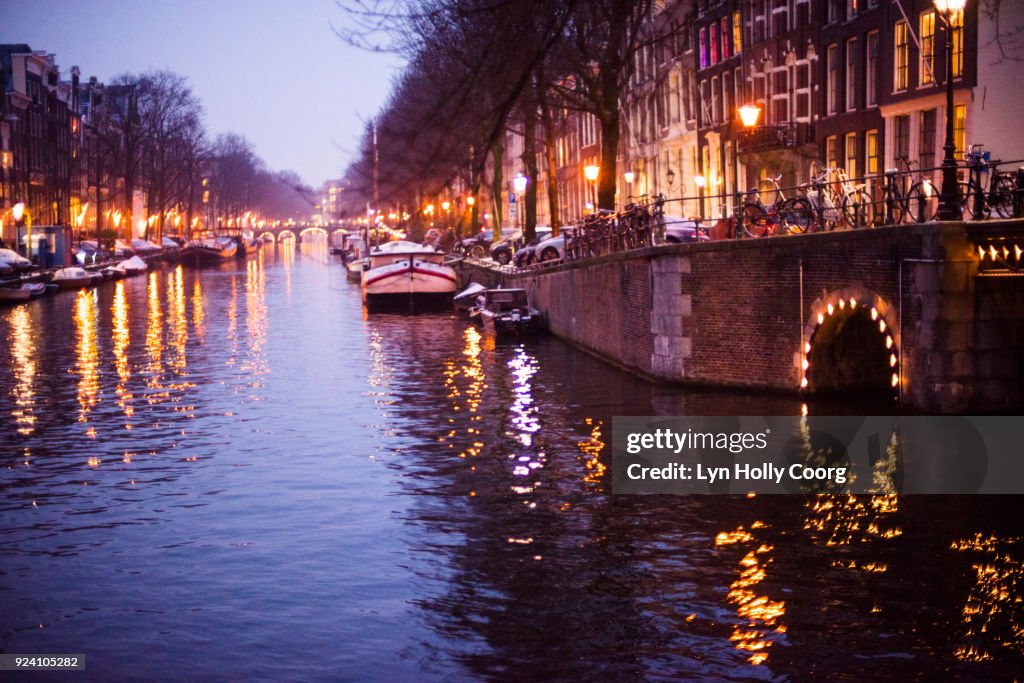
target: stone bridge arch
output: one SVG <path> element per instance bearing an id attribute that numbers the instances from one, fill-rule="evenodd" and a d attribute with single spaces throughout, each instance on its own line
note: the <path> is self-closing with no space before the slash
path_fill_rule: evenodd
<path id="1" fill-rule="evenodd" d="M 851 286 L 826 293 L 811 303 L 810 314 L 804 325 L 799 354 L 800 390 L 807 393 L 857 392 L 900 397 L 903 380 L 903 363 L 898 312 L 893 305 L 876 292 L 860 286 Z"/>

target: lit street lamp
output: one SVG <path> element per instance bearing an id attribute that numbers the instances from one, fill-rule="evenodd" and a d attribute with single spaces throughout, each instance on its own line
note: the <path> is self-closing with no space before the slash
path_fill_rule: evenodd
<path id="1" fill-rule="evenodd" d="M 523 194 L 524 194 L 528 184 L 528 179 L 525 175 L 519 174 L 513 178 L 513 187 L 517 196 L 517 200 L 521 204 Z M 517 211 L 516 222 L 519 227 L 522 227 L 523 212 L 520 207 L 517 207 Z"/>
<path id="2" fill-rule="evenodd" d="M 761 112 L 761 108 L 754 104 L 745 104 L 738 109 L 741 121 L 747 134 L 751 134 L 757 125 Z M 733 145 L 734 160 L 733 158 L 732 180 L 733 190 L 736 195 L 737 206 L 741 206 L 743 193 L 739 186 L 738 177 L 739 158 L 738 151 L 738 140 L 734 140 Z"/>
<path id="3" fill-rule="evenodd" d="M 946 87 L 946 131 L 942 169 L 942 183 L 937 216 L 937 220 L 960 220 L 962 216 L 957 175 L 957 167 L 955 158 L 954 125 L 953 117 L 954 111 L 953 80 L 953 48 L 952 43 L 953 23 L 955 15 L 963 10 L 967 0 L 933 0 L 945 28 L 945 45 L 946 67 L 945 73 Z"/>
<path id="4" fill-rule="evenodd" d="M 12 215 L 14 219 L 16 228 L 16 238 L 20 244 L 21 236 L 21 229 L 23 226 L 23 222 L 25 207 L 24 202 L 17 202 L 12 208 Z M 31 227 L 29 227 L 28 243 L 25 256 L 31 259 Z"/>
<path id="5" fill-rule="evenodd" d="M 600 171 L 600 167 L 596 165 L 589 165 L 584 167 L 584 175 L 587 180 L 594 184 L 593 187 L 593 195 L 594 199 L 593 204 L 595 213 L 597 210 L 597 189 L 596 182 L 599 176 Z"/>

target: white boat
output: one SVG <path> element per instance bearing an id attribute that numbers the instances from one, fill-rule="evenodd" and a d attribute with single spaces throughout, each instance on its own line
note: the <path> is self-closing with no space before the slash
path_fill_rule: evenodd
<path id="1" fill-rule="evenodd" d="M 480 283 L 471 282 L 468 286 L 454 296 L 454 303 L 457 309 L 467 311 L 471 308 L 477 305 L 477 297 L 488 289 Z"/>
<path id="2" fill-rule="evenodd" d="M 222 237 L 203 240 L 191 243 L 190 247 L 195 258 L 198 262 L 206 264 L 218 264 L 234 258 L 237 252 L 237 244 L 232 238 Z"/>
<path id="3" fill-rule="evenodd" d="M 382 245 L 369 254 L 369 263 L 364 266 L 361 279 L 364 304 L 370 309 L 396 309 L 405 310 L 433 308 L 437 309 L 450 308 L 457 285 L 457 276 L 455 270 L 444 263 L 445 254 L 435 251 L 432 247 L 406 241 L 394 241 Z"/>
<path id="4" fill-rule="evenodd" d="M 9 249 L 0 249 L 0 264 L 14 271 L 29 270 L 32 266 L 32 262 L 28 259 L 18 254 L 14 251 Z"/>
<path id="5" fill-rule="evenodd" d="M 162 247 L 159 245 L 140 238 L 131 240 L 131 248 L 136 254 L 143 253 L 153 253 L 161 251 Z"/>
<path id="6" fill-rule="evenodd" d="M 0 287 L 0 303 L 16 303 L 26 301 L 31 298 L 32 294 L 30 290 L 24 289 L 21 287 Z"/>
<path id="7" fill-rule="evenodd" d="M 136 255 L 117 264 L 117 268 L 123 271 L 125 275 L 131 276 L 143 273 L 148 269 L 147 263 L 137 255 Z"/>
<path id="8" fill-rule="evenodd" d="M 54 274 L 52 278 L 53 283 L 59 285 L 60 289 L 71 289 L 84 287 L 92 284 L 94 280 L 93 275 L 82 268 L 78 267 L 69 267 L 57 270 Z"/>

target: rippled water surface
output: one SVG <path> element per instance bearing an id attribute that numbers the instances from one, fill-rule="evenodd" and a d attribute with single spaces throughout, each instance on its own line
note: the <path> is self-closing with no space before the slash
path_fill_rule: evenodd
<path id="1" fill-rule="evenodd" d="M 907 678 L 1009 678 L 1024 671 L 1024 508 L 1018 498 L 861 497 L 857 498 L 613 497 L 605 490 L 610 418 L 622 414 L 794 414 L 801 405 L 789 399 L 685 391 L 645 384 L 553 339 L 497 346 L 453 315 L 367 316 L 339 264 L 330 262 L 324 242 L 266 247 L 259 258 L 205 271 L 171 265 L 133 279 L 0 310 L 0 650 L 10 653 L 83 653 L 89 679 L 531 679 L 626 680 L 652 678 L 739 680 Z"/>

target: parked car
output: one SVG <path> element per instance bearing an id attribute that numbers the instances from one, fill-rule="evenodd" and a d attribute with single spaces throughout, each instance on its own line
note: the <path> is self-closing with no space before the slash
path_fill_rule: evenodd
<path id="1" fill-rule="evenodd" d="M 515 252 L 513 263 L 519 267 L 523 267 L 533 264 L 538 258 L 538 246 L 546 240 L 550 239 L 552 232 L 552 228 L 547 226 L 537 226 L 535 238 Z"/>
<path id="2" fill-rule="evenodd" d="M 517 229 L 510 231 L 506 235 L 503 229 L 503 239 L 491 243 L 490 254 L 491 258 L 502 265 L 506 265 L 512 262 L 513 257 L 517 250 L 523 247 L 523 238 L 522 231 Z M 551 229 L 549 226 L 537 226 L 536 230 L 538 235 L 545 231 L 550 235 Z"/>
<path id="3" fill-rule="evenodd" d="M 461 248 L 462 252 L 474 258 L 481 259 L 485 258 L 488 254 L 490 244 L 493 240 L 493 232 L 489 229 L 483 230 L 472 236 L 464 238 L 461 242 Z"/>
<path id="4" fill-rule="evenodd" d="M 566 238 L 571 236 L 574 229 L 572 226 L 566 226 L 561 228 L 558 236 L 550 236 L 535 247 L 535 251 L 537 258 L 537 262 L 548 263 L 564 261 L 565 257 Z"/>
<path id="5" fill-rule="evenodd" d="M 665 229 L 665 243 L 681 243 L 709 241 L 710 238 L 707 232 L 706 228 L 702 227 L 697 220 L 683 218 L 666 215 L 663 218 Z"/>

